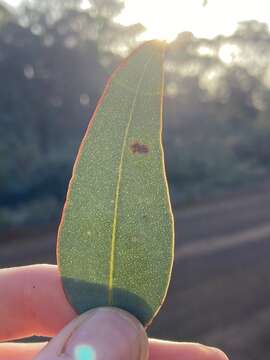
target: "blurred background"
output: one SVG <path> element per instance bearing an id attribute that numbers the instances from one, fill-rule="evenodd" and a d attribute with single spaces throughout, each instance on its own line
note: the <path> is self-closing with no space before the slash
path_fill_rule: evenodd
<path id="1" fill-rule="evenodd" d="M 165 68 L 164 141 L 167 172 L 175 217 L 176 231 L 176 255 L 172 281 L 166 303 L 150 330 L 151 336 L 184 341 L 197 341 L 223 348 L 233 360 L 268 359 L 270 350 L 270 273 L 269 269 L 270 241 L 270 39 L 269 25 L 270 21 L 267 0 L 246 1 L 218 0 L 152 0 L 28 0 L 0 0 L 0 267 L 20 265 L 42 262 L 55 263 L 55 249 L 56 233 L 73 164 L 78 147 L 101 92 L 111 72 L 127 54 L 142 41 L 152 38 L 168 40 Z"/>

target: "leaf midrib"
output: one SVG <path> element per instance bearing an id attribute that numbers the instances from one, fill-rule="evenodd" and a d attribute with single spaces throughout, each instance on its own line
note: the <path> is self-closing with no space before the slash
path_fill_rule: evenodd
<path id="1" fill-rule="evenodd" d="M 109 267 L 109 274 L 108 295 L 108 299 L 109 305 L 112 305 L 113 285 L 114 263 L 115 258 L 116 238 L 116 234 L 117 220 L 119 199 L 121 179 L 122 178 L 123 164 L 124 154 L 127 142 L 128 134 L 131 123 L 133 118 L 134 112 L 135 107 L 139 92 L 146 70 L 153 57 L 152 57 L 145 63 L 142 74 L 138 82 L 134 96 L 129 116 L 129 120 L 126 127 L 122 146 L 120 160 L 118 170 L 118 175 L 115 194 L 114 208 L 113 219 L 112 232 L 111 245 L 111 249 Z"/>

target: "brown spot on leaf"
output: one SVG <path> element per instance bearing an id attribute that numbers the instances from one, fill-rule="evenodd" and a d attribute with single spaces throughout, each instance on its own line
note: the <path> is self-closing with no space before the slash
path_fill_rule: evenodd
<path id="1" fill-rule="evenodd" d="M 133 143 L 130 147 L 133 154 L 137 154 L 135 153 L 141 154 L 145 154 L 149 152 L 149 149 L 147 145 L 146 144 L 142 144 L 138 142 L 134 142 L 136 143 Z"/>

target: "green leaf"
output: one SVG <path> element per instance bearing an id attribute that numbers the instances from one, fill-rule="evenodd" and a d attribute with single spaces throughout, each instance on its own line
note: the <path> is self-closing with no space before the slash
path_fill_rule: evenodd
<path id="1" fill-rule="evenodd" d="M 173 258 L 173 220 L 165 174 L 163 152 L 161 141 L 163 81 L 163 63 L 164 43 L 151 41 L 138 48 L 112 75 L 99 102 L 82 143 L 75 163 L 58 235 L 58 261 L 65 292 L 70 302 L 78 313 L 100 306 L 115 306 L 125 309 L 137 317 L 144 325 L 148 325 L 160 307 L 166 294 L 171 273 Z"/>

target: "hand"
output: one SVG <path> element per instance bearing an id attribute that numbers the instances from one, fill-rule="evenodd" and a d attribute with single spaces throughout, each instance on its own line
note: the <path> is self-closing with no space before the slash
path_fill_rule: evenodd
<path id="1" fill-rule="evenodd" d="M 77 316 L 67 301 L 61 286 L 61 282 L 57 267 L 52 265 L 35 265 L 23 267 L 0 270 L 0 341 L 8 341 L 34 335 L 54 337 L 49 343 L 0 343 L 0 360 L 107 360 L 147 360 L 149 355 L 149 360 L 225 360 L 229 359 L 220 350 L 204 346 L 199 344 L 170 342 L 152 339 L 148 340 L 144 329 L 134 317 L 126 312 L 116 308 L 98 308 Z"/>

